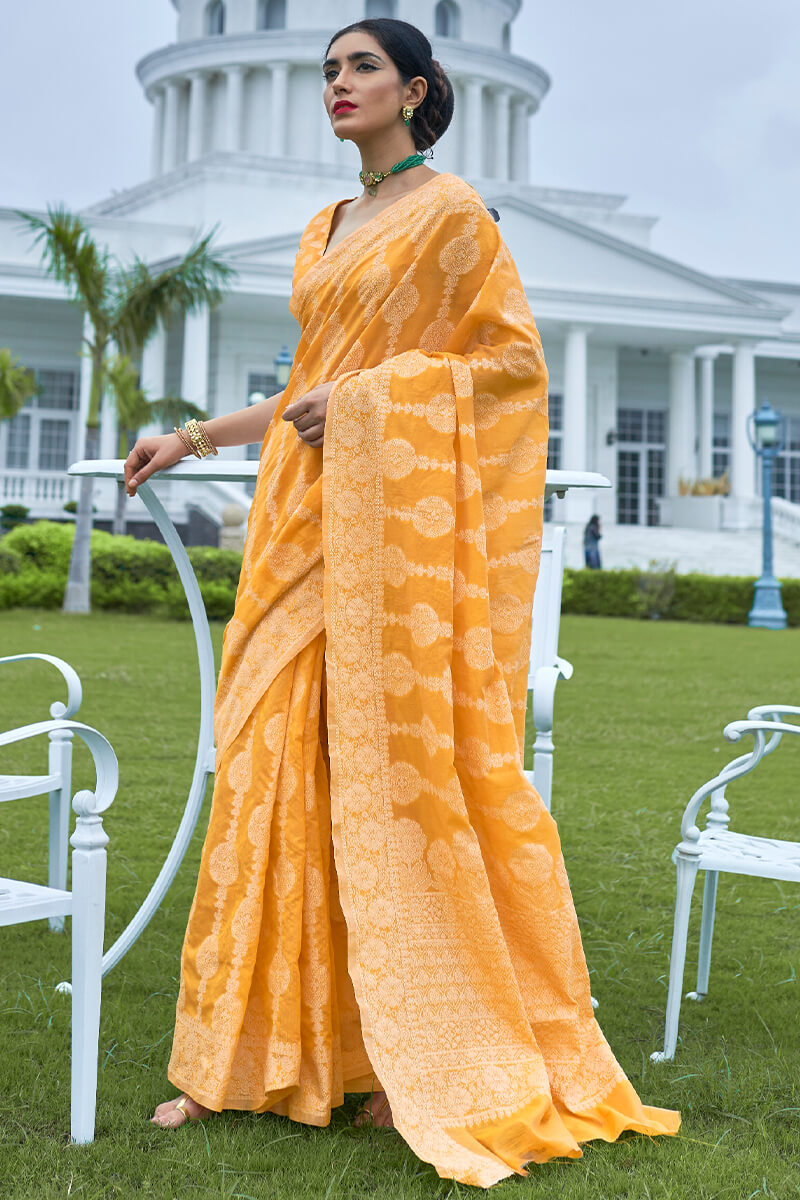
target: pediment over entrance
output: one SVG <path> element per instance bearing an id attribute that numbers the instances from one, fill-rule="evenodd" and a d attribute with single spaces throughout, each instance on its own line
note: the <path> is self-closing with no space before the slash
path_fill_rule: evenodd
<path id="1" fill-rule="evenodd" d="M 500 212 L 500 229 L 513 254 L 525 287 L 531 289 L 547 289 L 594 296 L 637 298 L 669 304 L 728 306 L 732 313 L 758 311 L 766 315 L 776 310 L 765 298 L 738 286 L 703 274 L 679 263 L 518 198 L 486 190 L 483 198 Z"/>
<path id="2" fill-rule="evenodd" d="M 302 230 L 296 232 L 219 247 L 218 251 L 238 269 L 257 268 L 269 268 L 293 271 Z"/>

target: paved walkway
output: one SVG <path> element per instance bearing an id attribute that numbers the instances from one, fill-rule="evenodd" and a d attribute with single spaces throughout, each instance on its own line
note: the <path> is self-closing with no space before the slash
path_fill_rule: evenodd
<path id="1" fill-rule="evenodd" d="M 714 532 L 669 528 L 634 526 L 611 526 L 604 529 L 600 550 L 603 568 L 638 567 L 645 570 L 653 559 L 675 565 L 679 573 L 697 572 L 716 575 L 757 576 L 761 573 L 761 531 Z M 785 539 L 776 537 L 774 546 L 775 570 L 779 578 L 800 577 L 800 547 Z M 567 524 L 566 565 L 570 567 L 583 567 L 582 527 Z"/>

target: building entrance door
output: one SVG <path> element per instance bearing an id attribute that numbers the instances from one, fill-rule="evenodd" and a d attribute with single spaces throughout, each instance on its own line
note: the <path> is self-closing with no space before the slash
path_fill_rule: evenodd
<path id="1" fill-rule="evenodd" d="M 624 524 L 657 525 L 659 520 L 657 499 L 664 496 L 666 456 L 666 410 L 619 408 L 617 414 L 617 523 Z"/>

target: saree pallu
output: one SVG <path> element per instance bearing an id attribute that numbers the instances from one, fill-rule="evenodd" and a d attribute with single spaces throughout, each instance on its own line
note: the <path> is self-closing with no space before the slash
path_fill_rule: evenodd
<path id="1" fill-rule="evenodd" d="M 302 332 L 283 407 L 324 381 L 336 381 L 328 403 L 324 450 L 309 448 L 278 412 L 264 442 L 234 615 L 226 630 L 216 712 L 217 776 L 211 818 L 185 943 L 170 1080 L 209 1108 L 268 1110 L 322 1126 L 348 1090 L 386 1089 L 397 1129 L 420 1158 L 434 1164 L 440 1175 L 483 1187 L 553 1156 L 579 1157 L 581 1140 L 616 1138 L 623 1129 L 674 1134 L 679 1115 L 643 1106 L 606 1044 L 592 1011 L 587 970 L 555 824 L 521 771 L 531 613 L 539 557 L 547 441 L 547 374 L 536 328 L 511 257 L 478 195 L 458 178 L 443 174 L 423 185 L 325 253 L 336 205 L 323 211 L 307 226 L 297 257 L 292 304 Z"/>

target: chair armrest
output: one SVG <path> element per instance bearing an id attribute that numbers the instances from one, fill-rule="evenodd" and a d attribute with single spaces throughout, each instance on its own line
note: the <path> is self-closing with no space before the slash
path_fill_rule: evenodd
<path id="1" fill-rule="evenodd" d="M 66 706 L 61 702 L 54 702 L 50 707 L 50 713 L 53 718 L 71 718 L 78 712 L 82 699 L 82 689 L 79 677 L 73 668 L 64 661 L 57 657 L 42 653 L 27 653 L 10 656 L 0 657 L 0 665 L 17 661 L 32 660 L 39 660 L 47 662 L 54 666 L 62 675 L 67 685 L 68 696 Z"/>
<path id="2" fill-rule="evenodd" d="M 760 705 L 754 707 L 748 711 L 746 720 L 757 720 L 774 717 L 777 719 L 780 715 L 791 715 L 800 716 L 800 707 L 788 705 Z"/>
<path id="3" fill-rule="evenodd" d="M 535 673 L 531 684 L 533 696 L 533 722 L 535 729 L 539 732 L 552 729 L 554 706 L 555 692 L 558 681 L 562 678 L 569 679 L 572 673 L 572 666 L 564 660 L 556 660 L 556 665 L 540 667 Z"/>
<path id="4" fill-rule="evenodd" d="M 105 737 L 93 728 L 71 720 L 57 719 L 36 723 L 0 734 L 0 747 L 6 746 L 58 730 L 70 730 L 82 739 L 91 753 L 95 768 L 97 785 L 95 792 L 80 791 L 73 797 L 73 808 L 79 816 L 97 815 L 105 811 L 111 804 L 116 794 L 119 779 L 118 762 L 112 747 Z"/>
<path id="5" fill-rule="evenodd" d="M 557 655 L 554 660 L 555 665 L 558 667 L 561 677 L 568 680 L 572 677 L 574 668 L 572 664 L 567 660 Z"/>
<path id="6" fill-rule="evenodd" d="M 752 734 L 754 738 L 753 749 L 726 764 L 718 774 L 695 792 L 685 808 L 681 823 L 681 834 L 687 849 L 700 838 L 700 832 L 695 822 L 704 801 L 714 793 L 725 789 L 727 784 L 751 772 L 765 756 L 775 748 L 784 733 L 800 734 L 800 725 L 766 720 L 741 720 L 732 722 L 725 726 L 722 734 L 730 743 L 736 743 L 746 734 Z M 766 734 L 771 735 L 768 741 Z"/>

